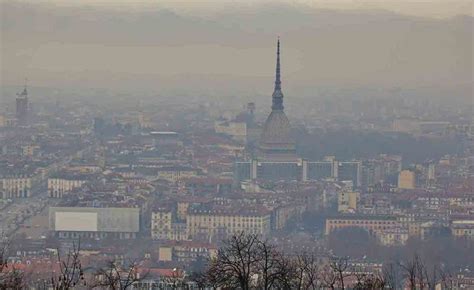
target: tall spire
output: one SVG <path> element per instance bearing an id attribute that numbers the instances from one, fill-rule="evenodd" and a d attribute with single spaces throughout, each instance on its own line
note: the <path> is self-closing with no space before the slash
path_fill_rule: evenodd
<path id="1" fill-rule="evenodd" d="M 275 88 L 275 90 L 281 90 L 280 70 L 280 40 L 278 36 L 277 45 L 277 56 L 276 71 Z"/>
<path id="2" fill-rule="evenodd" d="M 272 97 L 272 110 L 282 110 L 284 109 L 283 104 L 283 95 L 281 91 L 280 67 L 280 40 L 278 36 L 277 45 L 277 54 L 276 71 L 275 82 L 274 91 Z"/>
<path id="3" fill-rule="evenodd" d="M 26 97 L 28 95 L 27 90 L 27 84 L 28 80 L 29 79 L 25 78 L 24 83 L 24 88 L 21 94 L 22 96 Z"/>

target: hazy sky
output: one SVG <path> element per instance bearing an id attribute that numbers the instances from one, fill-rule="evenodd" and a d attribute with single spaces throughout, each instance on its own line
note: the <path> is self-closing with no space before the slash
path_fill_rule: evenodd
<path id="1" fill-rule="evenodd" d="M 58 5 L 72 5 L 81 6 L 86 5 L 108 7 L 142 8 L 157 5 L 173 9 L 184 11 L 196 11 L 197 9 L 203 11 L 213 11 L 225 9 L 232 5 L 247 6 L 252 6 L 258 4 L 273 3 L 278 2 L 296 5 L 305 5 L 315 8 L 346 9 L 383 9 L 405 14 L 432 17 L 449 17 L 460 14 L 474 15 L 473 0 L 371 0 L 270 0 L 189 0 L 185 1 L 181 0 L 79 0 L 22 0 L 22 2 L 51 3 Z"/>
<path id="2" fill-rule="evenodd" d="M 164 92 L 181 91 L 236 94 L 271 93 L 275 56 L 275 39 L 278 34 L 282 39 L 282 60 L 284 90 L 290 94 L 309 93 L 323 86 L 424 87 L 448 94 L 472 95 L 472 56 L 473 32 L 472 1 L 459 0 L 407 1 L 401 0 L 359 1 L 294 0 L 278 3 L 261 0 L 232 1 L 228 0 L 204 1 L 61 0 L 10 1 L 1 1 L 1 86 L 13 86 L 21 84 L 26 75 L 32 85 L 54 87 L 75 87 L 144 88 Z"/>

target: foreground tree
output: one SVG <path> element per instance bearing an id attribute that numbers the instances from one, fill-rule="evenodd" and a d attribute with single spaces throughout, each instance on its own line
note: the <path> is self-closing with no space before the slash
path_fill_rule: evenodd
<path id="1" fill-rule="evenodd" d="M 321 270 L 319 274 L 322 284 L 323 287 L 330 289 L 336 289 L 336 284 L 338 280 L 338 276 L 337 274 L 332 267 L 328 264 L 326 264 Z"/>
<path id="2" fill-rule="evenodd" d="M 413 257 L 402 262 L 399 265 L 404 277 L 408 284 L 408 287 L 413 290 L 420 289 L 425 289 L 427 285 L 426 267 L 421 258 L 416 252 Z"/>
<path id="3" fill-rule="evenodd" d="M 122 265 L 114 261 L 109 261 L 105 267 L 99 269 L 95 274 L 95 280 L 91 283 L 92 288 L 96 288 L 116 290 L 123 290 L 130 289 L 133 284 L 141 280 L 139 274 L 137 270 L 137 263 L 131 262 L 127 265 Z"/>
<path id="4" fill-rule="evenodd" d="M 316 257 L 315 253 L 304 252 L 297 255 L 293 259 L 292 264 L 292 269 L 289 269 L 289 273 L 293 273 L 293 282 L 291 288 L 296 289 L 318 289 L 321 285 L 321 275 L 320 271 L 322 270 Z"/>
<path id="5" fill-rule="evenodd" d="M 399 287 L 400 275 L 400 271 L 399 267 L 397 267 L 396 263 L 390 262 L 383 266 L 382 273 L 383 278 L 386 286 L 389 289 L 398 289 Z"/>
<path id="6" fill-rule="evenodd" d="M 8 254 L 11 244 L 11 240 L 0 234 L 0 289 L 24 289 L 24 277 L 23 273 L 16 269 L 14 265 L 8 264 Z"/>
<path id="7" fill-rule="evenodd" d="M 408 288 L 413 290 L 422 289 L 434 290 L 436 286 L 441 284 L 448 288 L 452 282 L 448 270 L 441 267 L 437 263 L 429 267 L 417 254 L 403 262 L 392 262 L 384 264 L 381 269 L 372 267 L 368 264 L 356 269 L 347 257 L 319 255 L 313 252 L 305 252 L 289 256 L 285 255 L 274 245 L 266 241 L 262 241 L 255 235 L 247 235 L 242 233 L 225 241 L 224 246 L 219 249 L 217 257 L 211 261 L 205 274 L 196 276 L 191 280 L 200 287 L 209 286 L 216 288 L 231 289 L 296 289 L 300 290 L 319 289 L 400 289 L 404 280 Z"/>
<path id="8" fill-rule="evenodd" d="M 289 270 L 286 264 L 286 261 L 281 252 L 279 252 L 275 246 L 271 244 L 266 241 L 262 241 L 258 240 L 255 253 L 254 252 L 255 258 L 254 259 L 256 263 L 256 274 L 258 278 L 257 284 L 259 289 L 264 289 L 266 290 L 274 288 L 278 283 L 286 279 L 285 275 L 289 272 Z"/>
<path id="9" fill-rule="evenodd" d="M 247 290 L 251 288 L 251 284 L 260 258 L 257 253 L 259 242 L 257 235 L 247 235 L 242 232 L 241 234 L 232 237 L 224 242 L 224 246 L 219 250 L 216 258 L 210 262 L 210 266 L 208 270 L 211 285 L 223 287 L 239 288 L 243 290 Z"/>
<path id="10" fill-rule="evenodd" d="M 187 281 L 195 284 L 198 289 L 206 289 L 206 287 L 211 287 L 211 286 L 208 280 L 208 276 L 207 273 L 194 271 L 195 272 L 191 272 L 189 276 L 187 277 Z"/>
<path id="11" fill-rule="evenodd" d="M 69 249 L 65 257 L 62 257 L 58 248 L 57 253 L 57 260 L 59 264 L 59 274 L 51 277 L 51 284 L 53 289 L 60 290 L 71 289 L 80 286 L 85 286 L 86 284 L 84 277 L 84 273 L 82 267 L 80 259 L 80 240 L 77 245 L 73 242 L 72 248 Z"/>
<path id="12" fill-rule="evenodd" d="M 336 275 L 337 279 L 337 283 L 340 289 L 345 289 L 345 283 L 344 279 L 352 275 L 349 271 L 349 261 L 348 257 L 335 257 L 331 259 L 330 263 L 330 267 Z"/>

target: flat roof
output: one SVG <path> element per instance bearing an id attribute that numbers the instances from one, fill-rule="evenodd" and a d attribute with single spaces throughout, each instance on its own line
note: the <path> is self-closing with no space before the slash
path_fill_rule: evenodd
<path id="1" fill-rule="evenodd" d="M 153 131 L 149 133 L 152 135 L 175 135 L 179 134 L 177 132 L 169 131 Z"/>
<path id="2" fill-rule="evenodd" d="M 396 218 L 395 216 L 383 215 L 360 215 L 354 214 L 356 215 L 344 215 L 332 216 L 325 218 L 328 220 L 338 220 L 347 219 L 354 220 L 358 219 L 363 220 L 396 220 Z"/>

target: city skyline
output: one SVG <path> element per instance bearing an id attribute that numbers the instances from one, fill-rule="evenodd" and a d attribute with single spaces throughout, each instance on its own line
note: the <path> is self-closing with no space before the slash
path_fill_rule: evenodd
<path id="1" fill-rule="evenodd" d="M 472 15 L 453 15 L 466 4 L 458 0 L 445 18 L 438 14 L 444 1 L 325 1 L 195 1 L 98 1 L 1 1 L 0 166 L 0 289 L 177 289 L 304 289 L 451 290 L 474 289 L 474 114 L 472 52 Z M 402 12 L 410 6 L 431 8 L 411 16 Z"/>

